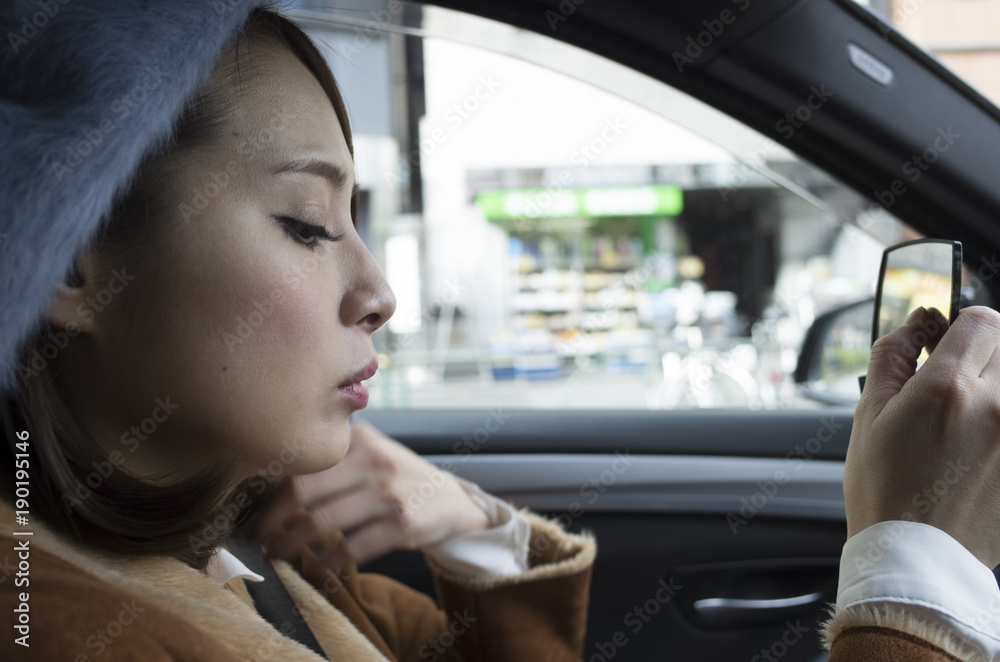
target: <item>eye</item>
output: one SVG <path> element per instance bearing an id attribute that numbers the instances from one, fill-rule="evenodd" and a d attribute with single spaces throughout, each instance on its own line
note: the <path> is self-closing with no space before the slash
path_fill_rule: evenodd
<path id="1" fill-rule="evenodd" d="M 334 242 L 339 241 L 344 235 L 343 233 L 335 236 L 329 234 L 329 232 L 322 226 L 304 222 L 294 218 L 286 216 L 276 216 L 275 218 L 281 222 L 287 235 L 297 242 L 304 245 L 311 250 L 317 249 L 320 239 L 325 239 Z"/>

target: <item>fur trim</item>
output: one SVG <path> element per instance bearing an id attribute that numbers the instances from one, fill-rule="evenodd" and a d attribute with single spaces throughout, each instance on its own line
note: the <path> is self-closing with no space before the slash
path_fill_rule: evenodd
<path id="1" fill-rule="evenodd" d="M 274 568 L 318 642 L 331 660 L 350 662 L 388 662 L 387 658 L 363 635 L 345 615 L 335 608 L 287 562 L 279 559 L 272 562 Z"/>
<path id="2" fill-rule="evenodd" d="M 140 557 L 107 553 L 89 548 L 37 521 L 32 521 L 32 546 L 58 557 L 97 577 L 124 593 L 168 611 L 206 632 L 243 659 L 257 659 L 256 651 L 267 651 L 269 660 L 276 662 L 320 662 L 324 660 L 306 647 L 275 629 L 251 605 L 244 586 L 240 596 L 234 591 L 220 586 L 211 578 L 176 559 L 165 556 Z M 277 561 L 272 564 L 330 660 L 381 662 L 386 660 L 345 616 L 334 608 L 284 561 Z M 15 514 L 12 505 L 0 498 L 0 536 L 12 534 Z"/>
<path id="3" fill-rule="evenodd" d="M 484 591 L 503 586 L 546 579 L 579 572 L 592 565 L 596 556 L 596 539 L 589 531 L 578 534 L 567 533 L 559 524 L 523 508 L 520 513 L 530 521 L 532 530 L 529 546 L 529 570 L 521 574 L 472 579 L 451 573 L 428 556 L 427 561 L 436 576 L 451 583 L 476 591 Z M 533 557 L 530 551 L 536 552 Z"/>
<path id="4" fill-rule="evenodd" d="M 955 658 L 969 662 L 989 662 L 980 648 L 970 645 L 953 629 L 930 623 L 922 618 L 904 605 L 896 604 L 879 605 L 865 604 L 857 604 L 847 608 L 831 607 L 830 612 L 831 618 L 821 625 L 819 632 L 822 644 L 826 650 L 830 650 L 835 639 L 849 629 L 860 627 L 881 627 L 906 633 L 930 643 Z"/>

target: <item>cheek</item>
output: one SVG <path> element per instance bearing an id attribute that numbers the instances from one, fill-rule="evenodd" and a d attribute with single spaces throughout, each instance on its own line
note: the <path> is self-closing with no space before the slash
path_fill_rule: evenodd
<path id="1" fill-rule="evenodd" d="M 343 457 L 349 440 L 349 413 L 335 391 L 348 366 L 337 354 L 342 341 L 338 313 L 339 290 L 334 265 L 302 257 L 306 252 L 272 242 L 253 251 L 192 252 L 188 264 L 177 264 L 161 280 L 153 302 L 161 324 L 144 329 L 146 353 L 142 360 L 151 367 L 143 391 L 160 396 L 172 391 L 181 406 L 176 422 L 177 432 L 225 454 L 239 452 L 254 474 L 273 466 L 277 457 L 292 474 L 329 468 Z M 297 445 L 302 447 L 298 454 L 289 450 Z"/>
<path id="2" fill-rule="evenodd" d="M 336 387 L 346 369 L 345 362 L 338 357 L 337 349 L 341 344 L 336 292 L 328 269 L 321 267 L 286 285 L 272 273 L 249 278 L 226 295 L 226 314 L 215 320 L 215 326 L 229 330 L 216 336 L 221 340 L 215 372 L 219 377 L 219 387 L 241 406 L 243 419 L 253 424 L 252 438 L 263 454 L 274 444 L 269 440 L 281 437 L 293 437 L 304 440 L 313 446 L 324 444 L 324 437 L 341 436 L 346 427 L 348 414 L 336 394 Z"/>

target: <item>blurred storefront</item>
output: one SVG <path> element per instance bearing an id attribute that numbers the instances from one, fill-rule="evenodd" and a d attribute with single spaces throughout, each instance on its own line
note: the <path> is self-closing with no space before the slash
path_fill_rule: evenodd
<path id="1" fill-rule="evenodd" d="M 790 380 L 801 339 L 818 309 L 867 294 L 878 266 L 879 243 L 857 231 L 847 232 L 823 205 L 862 209 L 863 201 L 796 159 L 774 141 L 755 134 L 736 136 L 709 123 L 714 118 L 674 90 L 653 90 L 658 100 L 646 102 L 648 83 L 637 79 L 632 90 L 611 70 L 602 90 L 596 65 L 579 78 L 535 64 L 520 55 L 535 50 L 557 64 L 562 56 L 540 37 L 500 30 L 512 50 L 505 55 L 475 47 L 468 36 L 486 28 L 481 21 L 432 8 L 384 11 L 370 20 L 345 8 L 335 24 L 303 3 L 297 17 L 320 41 L 343 90 L 355 132 L 355 162 L 362 193 L 359 232 L 382 266 L 398 300 L 396 314 L 375 338 L 382 368 L 370 383 L 373 407 L 449 407 L 636 408 L 801 406 Z M 565 71 L 582 55 L 567 48 Z M 455 40 L 414 34 L 453 34 Z"/>

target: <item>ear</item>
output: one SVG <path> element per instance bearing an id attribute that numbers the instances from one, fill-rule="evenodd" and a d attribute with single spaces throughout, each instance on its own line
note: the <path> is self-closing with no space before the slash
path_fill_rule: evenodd
<path id="1" fill-rule="evenodd" d="M 59 284 L 50 302 L 47 314 L 48 319 L 52 325 L 71 331 L 77 330 L 86 333 L 92 333 L 94 329 L 95 316 L 87 301 L 94 296 L 97 270 L 92 254 L 86 252 L 76 259 L 72 270 L 63 282 Z"/>

